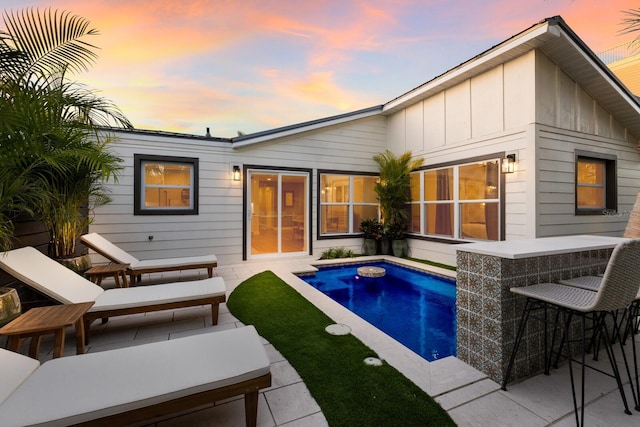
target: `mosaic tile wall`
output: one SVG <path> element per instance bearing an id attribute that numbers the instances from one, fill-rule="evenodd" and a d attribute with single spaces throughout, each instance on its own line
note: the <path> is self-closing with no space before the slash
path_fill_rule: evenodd
<path id="1" fill-rule="evenodd" d="M 501 384 L 510 356 L 525 302 L 525 298 L 511 293 L 510 288 L 560 280 L 586 275 L 593 275 L 603 273 L 613 248 L 518 259 L 509 259 L 457 250 L 457 357 L 489 376 L 493 380 Z M 543 370 L 544 341 L 544 329 L 541 322 L 530 320 L 516 358 L 512 380 L 528 377 Z"/>

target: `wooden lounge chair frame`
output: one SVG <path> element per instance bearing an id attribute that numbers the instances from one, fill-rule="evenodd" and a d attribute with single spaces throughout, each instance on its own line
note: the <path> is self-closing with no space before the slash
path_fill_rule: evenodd
<path id="1" fill-rule="evenodd" d="M 218 324 L 219 304 L 226 301 L 226 287 L 222 278 L 218 277 L 187 282 L 179 282 L 130 288 L 104 289 L 58 263 L 32 247 L 24 247 L 0 254 L 0 267 L 17 279 L 56 301 L 65 304 L 95 301 L 95 305 L 84 315 L 85 344 L 89 342 L 90 326 L 94 320 L 117 316 L 205 305 L 211 305 L 212 325 Z"/>
<path id="2" fill-rule="evenodd" d="M 164 417 L 209 404 L 213 402 L 244 394 L 245 412 L 245 422 L 247 427 L 255 427 L 257 423 L 258 395 L 259 389 L 271 387 L 271 373 L 258 378 L 245 381 L 217 389 L 203 392 L 182 398 L 111 416 L 76 425 L 100 427 L 111 427 L 117 425 L 130 425 Z"/>
<path id="3" fill-rule="evenodd" d="M 126 315 L 168 310 L 180 308 L 185 308 L 203 305 L 211 305 L 212 325 L 218 325 L 219 309 L 219 304 L 226 302 L 226 295 L 214 296 L 192 299 L 185 301 L 162 303 L 142 306 L 117 309 L 102 310 L 93 312 L 87 312 L 84 316 L 83 320 L 84 324 L 85 344 L 89 344 L 90 330 L 90 326 L 95 320 Z M 180 286 L 180 284 L 170 284 L 174 286 Z"/>
<path id="4" fill-rule="evenodd" d="M 42 363 L 24 356 L 0 348 L 0 371 L 8 375 L 6 383 L 0 384 L 0 409 L 6 414 L 5 423 L 10 425 L 37 424 L 102 426 L 146 424 L 227 398 L 243 395 L 245 402 L 245 422 L 247 426 L 256 427 L 259 389 L 271 387 L 270 362 L 260 338 L 253 325 L 239 328 L 83 355 L 68 356 Z M 136 382 L 136 375 L 131 376 L 131 370 L 139 374 L 142 381 L 138 386 L 114 396 L 112 389 L 127 381 Z M 36 413 L 28 413 L 27 407 L 38 404 L 41 399 L 46 400 Z M 173 365 L 172 373 L 167 377 L 163 375 L 164 371 Z M 95 394 L 85 397 L 90 387 L 95 387 Z M 59 390 L 61 395 L 48 398 Z"/>
<path id="5" fill-rule="evenodd" d="M 80 237 L 82 241 L 87 247 L 106 258 L 113 263 L 124 264 L 129 264 L 127 271 L 130 277 L 130 281 L 132 285 L 139 281 L 143 274 L 173 271 L 200 269 L 207 268 L 207 273 L 209 278 L 213 277 L 213 268 L 217 267 L 217 259 L 214 255 L 193 257 L 160 259 L 144 260 L 139 260 L 132 255 L 115 245 L 97 233 L 89 233 Z"/>

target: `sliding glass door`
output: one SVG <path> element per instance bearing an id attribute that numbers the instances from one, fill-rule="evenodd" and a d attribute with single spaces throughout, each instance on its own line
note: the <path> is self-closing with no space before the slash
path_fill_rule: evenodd
<path id="1" fill-rule="evenodd" d="M 308 174 L 295 172 L 263 170 L 248 170 L 248 185 L 247 210 L 248 214 L 247 229 L 247 244 L 249 257 L 257 257 L 278 254 L 302 254 L 308 252 Z"/>

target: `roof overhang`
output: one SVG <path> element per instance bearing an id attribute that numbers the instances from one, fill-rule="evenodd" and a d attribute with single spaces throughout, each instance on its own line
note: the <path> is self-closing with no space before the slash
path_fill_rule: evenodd
<path id="1" fill-rule="evenodd" d="M 330 126 L 378 115 L 382 112 L 382 105 L 372 107 L 348 113 L 319 119 L 265 131 L 250 134 L 232 138 L 232 148 L 239 148 L 275 139 L 291 136 L 302 133 L 316 130 Z"/>
<path id="2" fill-rule="evenodd" d="M 539 49 L 561 68 L 567 75 L 573 79 L 637 138 L 640 137 L 640 106 L 637 99 L 569 27 L 559 16 L 546 19 L 424 84 L 383 105 L 383 114 L 391 114 L 427 98 L 535 49 Z"/>

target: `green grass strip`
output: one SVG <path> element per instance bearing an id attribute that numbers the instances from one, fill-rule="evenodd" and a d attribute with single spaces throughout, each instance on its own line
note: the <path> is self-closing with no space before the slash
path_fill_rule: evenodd
<path id="1" fill-rule="evenodd" d="M 325 332 L 325 326 L 336 323 L 269 270 L 247 279 L 234 290 L 228 299 L 227 305 L 232 314 L 245 324 L 251 324 L 287 359 L 300 375 L 331 426 L 456 426 L 448 414 L 428 395 L 394 368 L 386 363 L 381 366 L 370 366 L 363 363 L 364 358 L 377 355 L 351 334 L 343 336 L 334 336 Z"/>
<path id="2" fill-rule="evenodd" d="M 453 271 L 457 270 L 456 266 L 453 266 L 436 262 L 428 260 L 419 259 L 410 257 L 407 257 L 406 259 L 421 263 L 428 265 L 430 265 Z"/>

